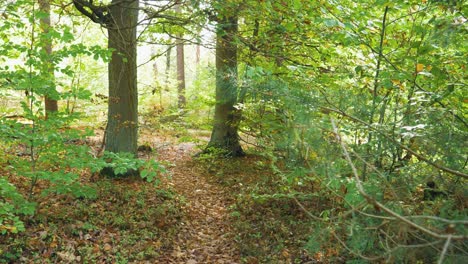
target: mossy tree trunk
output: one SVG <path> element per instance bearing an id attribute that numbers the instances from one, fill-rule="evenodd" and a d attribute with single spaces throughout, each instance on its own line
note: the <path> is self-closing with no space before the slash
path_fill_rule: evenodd
<path id="1" fill-rule="evenodd" d="M 237 46 L 235 43 L 235 37 L 238 32 L 238 18 L 235 14 L 230 16 L 225 16 L 218 21 L 216 49 L 216 98 L 214 122 L 213 128 L 208 148 L 213 147 L 225 151 L 228 156 L 243 156 L 244 154 L 239 141 L 238 129 L 240 116 L 240 112 L 235 107 L 237 100 L 237 80 L 238 76 L 237 69 Z"/>
<path id="2" fill-rule="evenodd" d="M 106 131 L 106 150 L 114 153 L 125 152 L 136 154 L 137 150 L 138 124 L 138 104 L 137 81 L 137 67 L 136 60 L 137 53 L 136 30 L 138 19 L 138 0 L 130 1 L 113 0 L 109 8 L 109 17 L 111 20 L 108 27 L 108 47 L 114 50 L 108 66 L 109 86 L 108 115 L 108 123 Z"/>
<path id="3" fill-rule="evenodd" d="M 108 32 L 108 48 L 113 50 L 112 56 L 108 66 L 109 91 L 108 104 L 108 123 L 106 128 L 105 145 L 106 151 L 117 153 L 129 153 L 136 156 L 137 152 L 138 126 L 138 104 L 137 81 L 137 48 L 136 29 L 138 22 L 139 0 L 114 0 L 108 5 L 94 5 L 92 0 L 73 0 L 75 7 L 83 14 L 92 20 L 93 22 L 98 23 L 107 28 Z M 105 175 L 115 176 L 114 168 L 107 167 L 100 172 Z M 124 176 L 138 174 L 138 171 L 129 170 L 125 173 L 116 176 Z"/>

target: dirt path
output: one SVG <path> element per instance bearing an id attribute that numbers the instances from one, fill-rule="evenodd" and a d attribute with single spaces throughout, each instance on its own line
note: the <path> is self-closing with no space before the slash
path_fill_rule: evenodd
<path id="1" fill-rule="evenodd" d="M 185 263 L 189 264 L 204 263 L 240 263 L 239 254 L 231 227 L 229 223 L 228 202 L 226 193 L 221 186 L 208 182 L 193 165 L 191 162 L 191 157 L 194 153 L 194 143 L 180 143 L 182 144 L 164 146 L 158 150 L 160 159 L 168 161 L 174 165 L 170 169 L 172 177 L 168 183 L 176 192 L 185 197 L 186 203 L 184 210 L 187 216 L 180 225 L 180 230 L 174 243 L 173 250 L 160 258 L 161 263 Z"/>

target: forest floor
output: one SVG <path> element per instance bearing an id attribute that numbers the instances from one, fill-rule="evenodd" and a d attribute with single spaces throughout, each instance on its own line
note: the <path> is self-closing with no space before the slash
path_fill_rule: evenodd
<path id="1" fill-rule="evenodd" d="M 303 247 L 312 231 L 310 220 L 295 202 L 287 198 L 277 199 L 275 195 L 280 192 L 278 180 L 271 171 L 267 159 L 254 154 L 234 159 L 209 156 L 192 157 L 199 151 L 198 145 L 204 146 L 208 139 L 206 134 L 187 135 L 155 134 L 147 132 L 141 135 L 142 143 L 151 146 L 154 151 L 140 153 L 141 159 L 156 160 L 165 166 L 169 173 L 159 176 L 160 182 L 156 185 L 134 177 L 113 179 L 83 171 L 80 180 L 85 185 L 90 186 L 97 191 L 97 198 L 75 198 L 68 194 L 41 193 L 50 183 L 39 181 L 32 196 L 37 205 L 36 215 L 24 218 L 26 231 L 0 237 L 0 263 L 182 263 L 186 264 L 207 263 L 316 263 L 325 256 L 333 256 L 336 252 L 328 250 L 310 257 Z M 26 196 L 31 180 L 9 170 L 1 172 Z M 94 151 L 98 150 L 103 136 L 98 130 L 97 135 L 86 142 Z M 11 149 L 3 149 L 8 161 Z M 321 202 L 317 200 L 309 206 L 318 207 Z"/>
<path id="2" fill-rule="evenodd" d="M 182 143 L 178 144 L 172 144 L 158 149 L 160 160 L 170 164 L 170 177 L 164 182 L 186 199 L 183 208 L 185 218 L 179 223 L 180 229 L 173 242 L 172 251 L 167 252 L 157 259 L 162 263 L 185 263 L 189 264 L 202 263 L 240 263 L 240 256 L 238 247 L 234 239 L 234 232 L 229 214 L 228 208 L 232 202 L 226 193 L 226 189 L 218 184 L 208 181 L 202 174 L 201 170 L 194 165 L 191 157 L 197 152 L 195 143 Z"/>
<path id="3" fill-rule="evenodd" d="M 324 256 L 309 256 L 301 247 L 310 231 L 306 223 L 310 220 L 295 203 L 287 199 L 281 200 L 269 198 L 268 192 L 274 193 L 278 191 L 268 160 L 254 154 L 239 158 L 222 158 L 211 155 L 194 157 L 208 141 L 210 137 L 197 135 L 197 131 L 192 131 L 191 135 L 198 143 L 182 142 L 177 138 L 156 138 L 155 150 L 158 160 L 169 165 L 170 176 L 163 181 L 167 188 L 171 189 L 184 198 L 183 212 L 184 216 L 179 225 L 178 232 L 173 241 L 172 250 L 165 253 L 157 260 L 161 263 L 185 263 L 189 264 L 200 263 L 245 263 L 249 264 L 266 263 L 318 263 Z M 265 197 L 259 199 L 252 197 L 253 190 L 264 193 Z"/>

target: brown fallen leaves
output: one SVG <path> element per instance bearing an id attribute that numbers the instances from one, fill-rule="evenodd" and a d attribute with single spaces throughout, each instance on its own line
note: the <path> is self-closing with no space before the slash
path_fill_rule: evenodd
<path id="1" fill-rule="evenodd" d="M 171 178 L 169 184 L 174 188 L 176 192 L 184 196 L 186 200 L 184 211 L 186 216 L 180 224 L 180 229 L 174 241 L 174 245 L 171 252 L 162 256 L 158 259 L 162 263 L 184 263 L 188 264 L 205 263 L 240 263 L 240 253 L 234 240 L 234 236 L 227 210 L 229 203 L 224 190 L 221 186 L 208 182 L 191 160 L 191 156 L 194 152 L 194 144 L 183 143 L 179 145 L 172 145 L 160 150 L 160 157 L 165 160 L 175 165 L 171 167 Z"/>

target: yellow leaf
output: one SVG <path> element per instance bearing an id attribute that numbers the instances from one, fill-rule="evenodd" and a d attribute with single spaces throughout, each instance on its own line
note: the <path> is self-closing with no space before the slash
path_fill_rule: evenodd
<path id="1" fill-rule="evenodd" d="M 113 247 L 109 244 L 107 243 L 105 244 L 103 249 L 106 251 L 110 251 L 112 248 Z"/>
<path id="2" fill-rule="evenodd" d="M 154 241 L 153 244 L 154 247 L 156 248 L 160 248 L 162 245 L 162 243 L 159 239 L 158 241 Z"/>
<path id="3" fill-rule="evenodd" d="M 431 65 L 427 65 L 426 68 L 427 71 L 429 71 L 433 68 L 432 67 Z"/>
<path id="4" fill-rule="evenodd" d="M 55 236 L 54 235 L 52 241 L 49 245 L 50 248 L 56 248 L 58 245 L 57 241 Z"/>
<path id="5" fill-rule="evenodd" d="M 422 71 L 423 71 L 424 67 L 424 65 L 419 63 L 416 65 L 416 72 L 418 73 Z"/>

